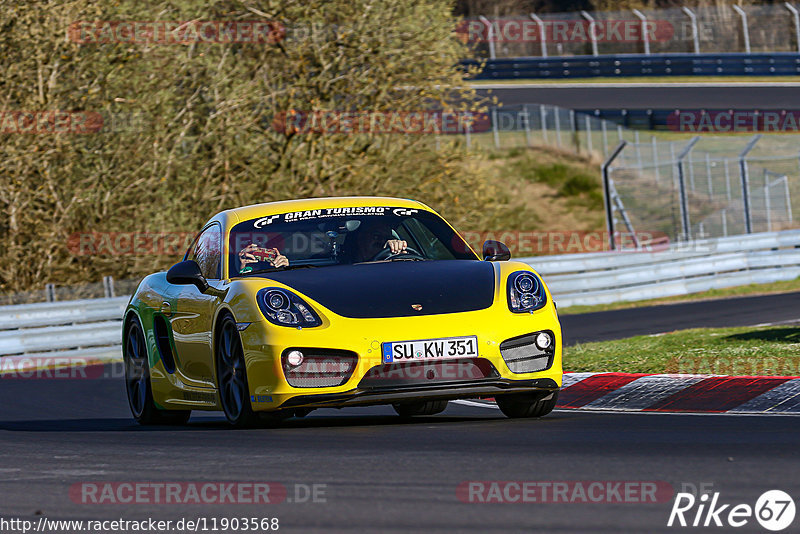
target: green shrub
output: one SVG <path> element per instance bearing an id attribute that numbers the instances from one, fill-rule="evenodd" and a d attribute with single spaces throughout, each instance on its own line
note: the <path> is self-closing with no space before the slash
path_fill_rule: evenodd
<path id="1" fill-rule="evenodd" d="M 94 112 L 137 118 L 133 127 L 84 135 L 37 135 L 0 132 L 0 291 L 40 287 L 46 282 L 70 283 L 99 280 L 104 274 L 126 279 L 169 266 L 175 257 L 74 255 L 67 246 L 71 235 L 88 232 L 192 232 L 217 211 L 242 205 L 293 198 L 344 195 L 388 195 L 417 198 L 436 208 L 461 228 L 486 228 L 505 207 L 504 193 L 478 176 L 469 154 L 458 140 L 443 135 L 438 145 L 427 135 L 366 134 L 289 134 L 272 125 L 289 110 L 409 111 L 422 109 L 483 110 L 472 90 L 464 89 L 463 74 L 455 65 L 468 52 L 454 34 L 449 4 L 434 0 L 311 0 L 219 1 L 96 2 L 89 0 L 28 2 L 21 0 L 3 3 L 0 21 L 0 110 Z M 197 20 L 268 20 L 280 22 L 287 30 L 285 38 L 274 43 L 117 44 L 79 44 L 64 37 L 73 21 L 154 20 Z"/>

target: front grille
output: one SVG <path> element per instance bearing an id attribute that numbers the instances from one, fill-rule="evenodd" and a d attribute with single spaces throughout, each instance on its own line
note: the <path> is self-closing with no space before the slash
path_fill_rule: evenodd
<path id="1" fill-rule="evenodd" d="M 438 384 L 452 382 L 468 382 L 493 377 L 499 377 L 498 373 L 489 361 L 481 358 L 474 358 L 470 359 L 459 359 L 395 363 L 381 365 L 371 368 L 357 386 L 366 389 L 406 386 Z"/>
<path id="2" fill-rule="evenodd" d="M 313 348 L 292 348 L 282 351 L 282 366 L 287 383 L 293 387 L 311 388 L 318 387 L 331 387 L 343 385 L 350 378 L 357 364 L 357 355 L 351 351 Z M 304 357 L 302 363 L 295 367 L 288 364 L 287 359 L 287 353 L 296 350 L 302 352 Z"/>
<path id="3" fill-rule="evenodd" d="M 516 374 L 536 372 L 546 370 L 551 366 L 555 348 L 555 338 L 552 332 L 544 331 L 551 336 L 552 342 L 551 346 L 545 350 L 541 350 L 536 346 L 534 341 L 536 336 L 540 331 L 509 339 L 500 344 L 500 351 L 503 359 L 511 372 Z"/>

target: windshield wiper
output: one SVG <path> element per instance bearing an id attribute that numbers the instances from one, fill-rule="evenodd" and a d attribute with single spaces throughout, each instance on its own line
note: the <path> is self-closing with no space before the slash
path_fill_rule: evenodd
<path id="1" fill-rule="evenodd" d="M 408 256 L 400 256 L 393 258 L 389 259 L 377 260 L 366 261 L 353 263 L 352 265 L 361 265 L 370 264 L 391 262 L 398 261 L 433 261 L 429 258 L 423 258 Z"/>

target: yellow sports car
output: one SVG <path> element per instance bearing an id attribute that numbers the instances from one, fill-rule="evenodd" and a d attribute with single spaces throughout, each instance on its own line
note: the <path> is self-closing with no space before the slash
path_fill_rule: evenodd
<path id="1" fill-rule="evenodd" d="M 542 279 L 525 263 L 510 261 L 509 249 L 497 240 L 483 243 L 483 261 L 454 229 L 428 206 L 413 200 L 376 197 L 344 197 L 275 202 L 222 211 L 205 224 L 179 264 L 143 279 L 125 310 L 123 333 L 126 389 L 133 417 L 141 424 L 184 423 L 192 410 L 222 410 L 230 423 L 238 427 L 305 414 L 316 408 L 391 404 L 400 416 L 431 415 L 443 411 L 450 399 L 493 398 L 508 417 L 540 417 L 554 408 L 562 379 L 561 332 L 554 302 Z"/>

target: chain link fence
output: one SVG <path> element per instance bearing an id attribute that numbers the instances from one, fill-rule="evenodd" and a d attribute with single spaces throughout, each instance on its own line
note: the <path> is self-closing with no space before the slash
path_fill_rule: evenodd
<path id="1" fill-rule="evenodd" d="M 642 136 L 639 130 L 628 129 L 612 121 L 600 118 L 596 116 L 554 106 L 538 104 L 523 104 L 519 105 L 506 105 L 501 108 L 492 108 L 488 113 L 487 121 L 475 121 L 476 126 L 473 132 L 468 128 L 464 137 L 467 148 L 486 149 L 496 149 L 526 146 L 547 146 L 581 154 L 605 158 L 621 140 L 639 143 Z"/>
<path id="2" fill-rule="evenodd" d="M 547 105 L 527 104 L 491 109 L 484 131 L 466 134 L 466 143 L 470 148 L 492 150 L 520 147 L 546 146 L 586 156 L 599 162 L 608 158 L 620 143 L 626 144 L 609 164 L 607 202 L 613 230 L 632 235 L 647 233 L 677 242 L 757 232 L 775 231 L 800 227 L 800 142 L 796 134 L 764 134 L 695 135 L 688 133 L 631 129 L 593 115 Z"/>
<path id="3" fill-rule="evenodd" d="M 475 48 L 476 56 L 483 58 L 500 58 L 619 54 L 664 53 L 792 52 L 800 50 L 800 21 L 794 10 L 800 7 L 788 2 L 763 5 L 737 6 L 720 4 L 700 6 L 616 11 L 572 12 L 543 14 L 529 13 L 504 16 L 487 16 L 465 20 L 462 25 Z"/>
<path id="4" fill-rule="evenodd" d="M 733 136 L 728 137 L 700 136 L 687 140 L 654 141 L 657 148 L 652 154 L 659 154 L 660 160 L 648 155 L 640 160 L 629 155 L 651 148 L 652 144 L 628 143 L 622 153 L 629 157 L 612 161 L 607 172 L 611 186 L 612 222 L 613 228 L 664 233 L 674 242 L 758 232 L 775 231 L 798 227 L 796 209 L 800 187 L 800 161 L 797 153 L 781 153 L 782 141 L 770 136 L 755 135 L 751 137 Z"/>

